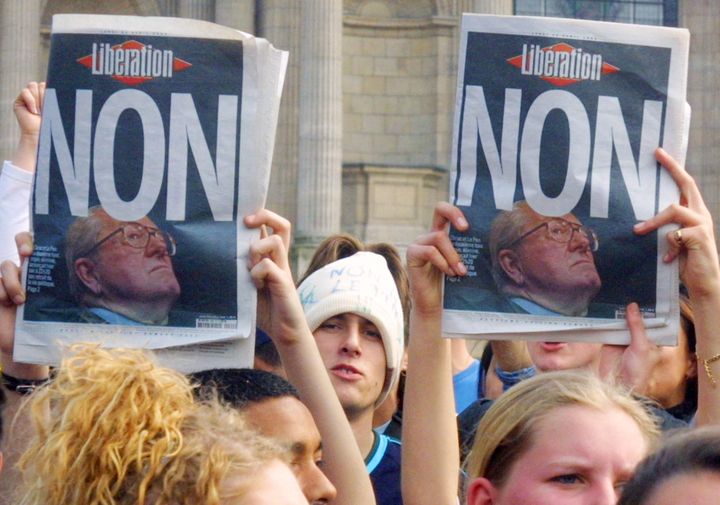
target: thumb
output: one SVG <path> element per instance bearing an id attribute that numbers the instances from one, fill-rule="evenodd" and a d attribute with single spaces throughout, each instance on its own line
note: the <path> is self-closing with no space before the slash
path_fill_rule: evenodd
<path id="1" fill-rule="evenodd" d="M 648 349 L 651 345 L 646 332 L 643 318 L 637 303 L 633 302 L 628 305 L 626 309 L 626 320 L 631 338 L 630 347 L 638 351 L 643 351 Z"/>

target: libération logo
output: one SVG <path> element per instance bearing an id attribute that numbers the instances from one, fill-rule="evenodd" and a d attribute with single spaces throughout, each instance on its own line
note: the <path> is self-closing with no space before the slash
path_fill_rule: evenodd
<path id="1" fill-rule="evenodd" d="M 592 80 L 597 81 L 604 75 L 620 72 L 619 68 L 603 61 L 603 54 L 593 54 L 574 47 L 566 43 L 557 43 L 543 48 L 536 44 L 523 44 L 522 54 L 508 59 L 507 62 L 521 70 L 522 75 L 530 75 L 538 77 L 557 86 L 565 86 L 582 81 Z"/>
<path id="2" fill-rule="evenodd" d="M 129 85 L 137 85 L 156 78 L 173 78 L 173 73 L 185 70 L 193 65 L 189 62 L 175 57 L 172 50 L 155 48 L 149 44 L 144 44 L 134 40 L 129 40 L 120 44 L 112 45 L 108 43 L 92 43 L 92 54 L 77 59 L 77 62 L 86 67 L 91 69 L 93 75 L 105 75 L 110 76 L 114 79 Z"/>

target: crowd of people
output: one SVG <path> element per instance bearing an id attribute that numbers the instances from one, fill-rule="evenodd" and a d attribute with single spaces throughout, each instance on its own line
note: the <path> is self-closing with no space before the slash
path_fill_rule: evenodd
<path id="1" fill-rule="evenodd" d="M 405 262 L 391 244 L 365 244 L 350 235 L 334 235 L 322 242 L 296 285 L 288 260 L 292 223 L 265 208 L 244 217 L 244 225 L 260 231 L 248 254 L 250 276 L 258 291 L 256 361 L 255 369 L 211 369 L 186 376 L 159 365 L 148 351 L 104 348 L 92 343 L 73 345 L 56 369 L 12 359 L 16 309 L 26 301 L 19 274 L 33 248 L 28 212 L 45 85 L 31 82 L 13 103 L 21 134 L 18 148 L 0 174 L 0 342 L 3 386 L 0 390 L 0 429 L 5 466 L 0 475 L 0 502 L 28 505 L 93 504 L 287 504 L 474 505 L 639 505 L 673 503 L 711 504 L 720 488 L 720 388 L 720 340 L 713 334 L 720 325 L 720 271 L 712 218 L 692 177 L 660 147 L 655 157 L 680 187 L 680 201 L 633 228 L 641 236 L 671 224 L 664 262 L 677 262 L 685 293 L 681 298 L 681 327 L 677 347 L 659 347 L 648 339 L 637 303 L 625 310 L 630 345 L 548 342 L 493 342 L 481 360 L 470 357 L 464 343 L 442 338 L 442 279 L 469 273 L 448 235 L 449 226 L 462 233 L 470 227 L 461 210 L 444 201 L 436 206 L 430 230 L 409 246 Z M 173 267 L 174 239 L 147 218 L 126 224 L 96 207 L 72 229 L 67 269 L 79 308 L 66 320 L 110 324 L 168 324 L 180 289 Z M 572 215 L 546 219 L 520 201 L 493 226 L 492 265 L 506 304 L 521 312 L 584 315 L 601 285 L 592 256 L 598 238 Z M 582 257 L 582 284 L 565 300 L 537 278 L 551 274 L 566 280 L 563 260 Z M 545 264 L 538 263 L 537 248 L 552 250 Z M 149 282 L 144 268 L 150 266 L 163 282 Z M 163 288 L 162 296 L 145 288 Z"/>

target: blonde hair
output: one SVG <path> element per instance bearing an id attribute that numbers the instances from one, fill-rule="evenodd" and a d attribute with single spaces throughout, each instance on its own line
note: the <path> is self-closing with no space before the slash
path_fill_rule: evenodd
<path id="1" fill-rule="evenodd" d="M 545 373 L 521 382 L 502 395 L 488 411 L 478 425 L 473 447 L 466 461 L 466 471 L 470 478 L 485 477 L 496 486 L 502 486 L 513 464 L 532 444 L 536 425 L 558 407 L 567 406 L 580 406 L 601 410 L 613 407 L 621 410 L 635 421 L 649 444 L 654 443 L 659 433 L 657 422 L 644 405 L 634 398 L 625 390 L 604 382 L 590 372 L 574 371 L 560 371 Z"/>
<path id="2" fill-rule="evenodd" d="M 20 505 L 117 505 L 153 503 L 157 505 L 201 503 L 215 505 L 222 501 L 222 480 L 235 470 L 253 474 L 261 466 L 284 455 L 280 449 L 248 428 L 240 414 L 214 401 L 195 403 L 189 381 L 179 373 L 159 366 L 140 350 L 104 350 L 88 344 L 72 347 L 72 356 L 63 361 L 55 378 L 33 395 L 29 407 L 37 433 L 20 460 L 20 468 L 26 477 Z"/>

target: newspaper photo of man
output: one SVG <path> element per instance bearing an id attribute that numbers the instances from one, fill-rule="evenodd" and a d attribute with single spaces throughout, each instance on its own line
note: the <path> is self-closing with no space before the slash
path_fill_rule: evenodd
<path id="1" fill-rule="evenodd" d="M 587 316 L 589 304 L 601 288 L 601 280 L 596 267 L 594 255 L 599 246 L 598 238 L 593 230 L 585 226 L 571 213 L 560 217 L 546 217 L 535 212 L 526 201 L 515 202 L 512 211 L 502 211 L 495 218 L 492 224 L 489 241 L 493 278 L 501 295 L 505 298 L 514 312 L 540 315 Z"/>
<path id="2" fill-rule="evenodd" d="M 125 222 L 114 219 L 100 205 L 89 209 L 87 217 L 77 218 L 68 229 L 66 236 L 65 258 L 68 270 L 70 291 L 82 309 L 78 315 L 81 321 L 131 325 L 138 324 L 167 325 L 170 311 L 180 295 L 181 289 L 173 267 L 172 258 L 176 251 L 176 243 L 172 236 L 158 228 L 148 216 L 134 222 Z"/>

